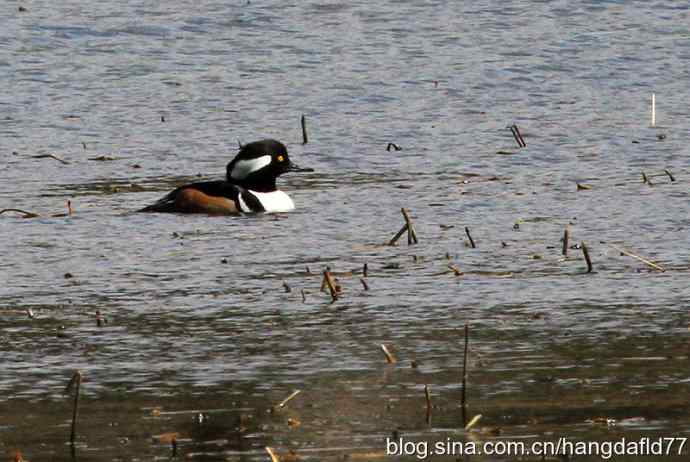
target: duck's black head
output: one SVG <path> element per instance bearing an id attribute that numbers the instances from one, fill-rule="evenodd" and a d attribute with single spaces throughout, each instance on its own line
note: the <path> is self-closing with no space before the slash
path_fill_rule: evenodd
<path id="1" fill-rule="evenodd" d="M 271 139 L 266 139 L 242 145 L 236 157 L 227 165 L 227 181 L 258 192 L 270 192 L 276 190 L 276 178 L 284 173 L 292 171 L 313 171 L 313 169 L 301 168 L 290 160 L 285 145 L 278 141 Z"/>

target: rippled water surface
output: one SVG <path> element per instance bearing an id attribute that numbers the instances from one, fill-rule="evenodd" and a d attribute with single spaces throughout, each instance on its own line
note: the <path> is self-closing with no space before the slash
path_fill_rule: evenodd
<path id="1" fill-rule="evenodd" d="M 28 460 L 149 460 L 170 458 L 173 435 L 178 459 L 265 461 L 269 445 L 282 460 L 419 460 L 416 456 L 385 455 L 387 437 L 419 442 L 553 441 L 560 437 L 589 441 L 690 436 L 689 370 L 690 176 L 689 153 L 690 8 L 682 2 L 614 1 L 545 1 L 227 2 L 174 0 L 166 2 L 4 2 L 0 15 L 0 209 L 17 208 L 40 215 L 29 219 L 14 211 L 0 214 L 0 450 L 9 460 L 18 451 Z M 292 214 L 232 218 L 132 213 L 177 185 L 202 178 L 221 178 L 238 144 L 268 137 L 286 142 L 293 160 L 316 171 L 278 180 L 298 205 Z M 69 451 L 72 400 L 63 392 L 75 369 L 83 374 L 76 446 Z M 385 245 L 403 224 L 400 207 L 410 210 L 420 243 Z M 469 324 L 469 376 L 465 416 L 461 407 L 464 325 Z M 343 292 L 336 302 L 319 290 L 325 267 L 331 268 Z M 517 123 L 528 146 L 520 150 L 507 126 Z M 662 265 L 663 272 L 620 252 L 620 248 Z M 650 99 L 656 93 L 657 127 L 650 127 Z M 591 274 L 581 256 L 584 241 L 594 262 Z M 571 248 L 563 259 L 561 237 L 568 226 Z M 305 114 L 310 143 L 302 144 L 300 115 Z M 428 385 L 433 409 L 427 423 L 424 385 Z M 398 361 L 387 365 L 380 344 L 386 344 Z M 690 446 L 679 456 L 677 443 L 667 460 L 686 460 Z M 298 388 L 301 392 L 282 408 L 273 408 Z M 483 418 L 466 432 L 464 423 L 478 413 Z M 507 456 L 481 456 L 478 460 L 515 460 Z M 470 248 L 466 226 L 478 247 Z"/>

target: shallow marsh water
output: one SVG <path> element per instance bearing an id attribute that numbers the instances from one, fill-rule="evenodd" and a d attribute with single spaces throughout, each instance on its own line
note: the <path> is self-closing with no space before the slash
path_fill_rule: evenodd
<path id="1" fill-rule="evenodd" d="M 151 460 L 171 457 L 170 443 L 161 434 L 177 432 L 178 457 L 193 460 L 267 461 L 266 445 L 285 457 L 292 449 L 301 460 L 417 460 L 385 455 L 386 439 L 396 433 L 413 441 L 552 441 L 563 435 L 577 440 L 614 441 L 622 437 L 687 437 L 690 431 L 688 307 L 690 299 L 688 80 L 690 76 L 689 7 L 679 2 L 261 2 L 202 2 L 53 2 L 5 3 L 0 11 L 0 156 L 0 208 L 22 208 L 42 215 L 31 219 L 0 215 L 0 451 L 32 460 L 69 460 L 71 400 L 62 393 L 74 369 L 84 374 L 76 456 L 80 460 Z M 220 177 L 237 144 L 264 137 L 285 141 L 294 160 L 317 171 L 280 179 L 299 207 L 288 215 L 229 218 L 131 213 L 184 181 Z M 475 431 L 463 432 L 460 406 L 464 323 L 470 324 L 469 414 L 483 416 Z M 400 206 L 411 210 L 421 243 L 384 246 L 401 225 Z M 595 270 L 588 275 L 578 248 L 561 261 L 560 237 L 569 224 L 572 243 L 587 242 Z M 319 290 L 323 268 L 333 269 L 344 291 L 336 303 Z M 610 247 L 621 246 L 665 266 L 662 274 Z M 515 122 L 523 131 L 528 148 L 517 149 L 507 126 Z M 430 426 L 425 421 L 424 384 L 429 384 L 434 406 Z M 649 98 L 657 93 L 658 128 L 649 128 Z M 302 146 L 298 119 L 306 113 L 310 142 Z M 399 362 L 386 366 L 379 344 L 389 345 Z M 282 411 L 268 412 L 296 389 L 303 390 Z M 368 291 L 359 282 L 363 263 L 369 264 Z M 467 247 L 464 227 L 469 227 L 478 248 Z M 76 213 L 56 218 L 69 199 Z M 653 176 L 653 186 L 641 182 L 641 171 Z M 447 256 L 465 275 L 454 277 Z M 35 156 L 54 154 L 70 164 Z M 109 322 L 96 326 L 97 309 Z M 489 455 L 478 460 L 514 460 Z M 385 150 L 390 141 L 403 150 Z"/>

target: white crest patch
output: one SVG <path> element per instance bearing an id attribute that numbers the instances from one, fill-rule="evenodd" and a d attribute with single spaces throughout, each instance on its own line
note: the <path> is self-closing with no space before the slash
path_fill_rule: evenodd
<path id="1" fill-rule="evenodd" d="M 252 159 L 240 160 L 234 165 L 231 173 L 231 177 L 236 180 L 242 180 L 252 173 L 261 169 L 270 164 L 272 160 L 270 155 L 265 155 Z"/>
<path id="2" fill-rule="evenodd" d="M 294 201 L 284 192 L 280 190 L 276 190 L 276 191 L 265 193 L 250 191 L 260 202 L 265 210 L 266 213 L 271 213 L 288 212 L 295 209 Z"/>

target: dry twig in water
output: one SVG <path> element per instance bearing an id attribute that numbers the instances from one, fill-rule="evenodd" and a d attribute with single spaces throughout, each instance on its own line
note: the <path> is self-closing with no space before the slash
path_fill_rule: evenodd
<path id="1" fill-rule="evenodd" d="M 300 389 L 296 390 L 281 402 L 275 406 L 276 409 L 280 409 L 284 408 L 287 404 L 287 403 L 293 399 L 302 392 L 299 390 Z"/>
<path id="2" fill-rule="evenodd" d="M 266 451 L 269 455 L 271 459 L 271 462 L 280 462 L 280 460 L 273 450 L 273 449 L 267 446 L 265 448 Z"/>
<path id="3" fill-rule="evenodd" d="M 633 258 L 647 265 L 652 268 L 665 273 L 665 269 L 659 265 L 649 260 L 642 257 L 612 244 L 609 244 L 612 248 L 623 254 Z"/>
<path id="4" fill-rule="evenodd" d="M 381 348 L 385 356 L 386 360 L 387 363 L 392 364 L 396 363 L 396 359 L 388 349 L 385 344 L 381 344 Z"/>

